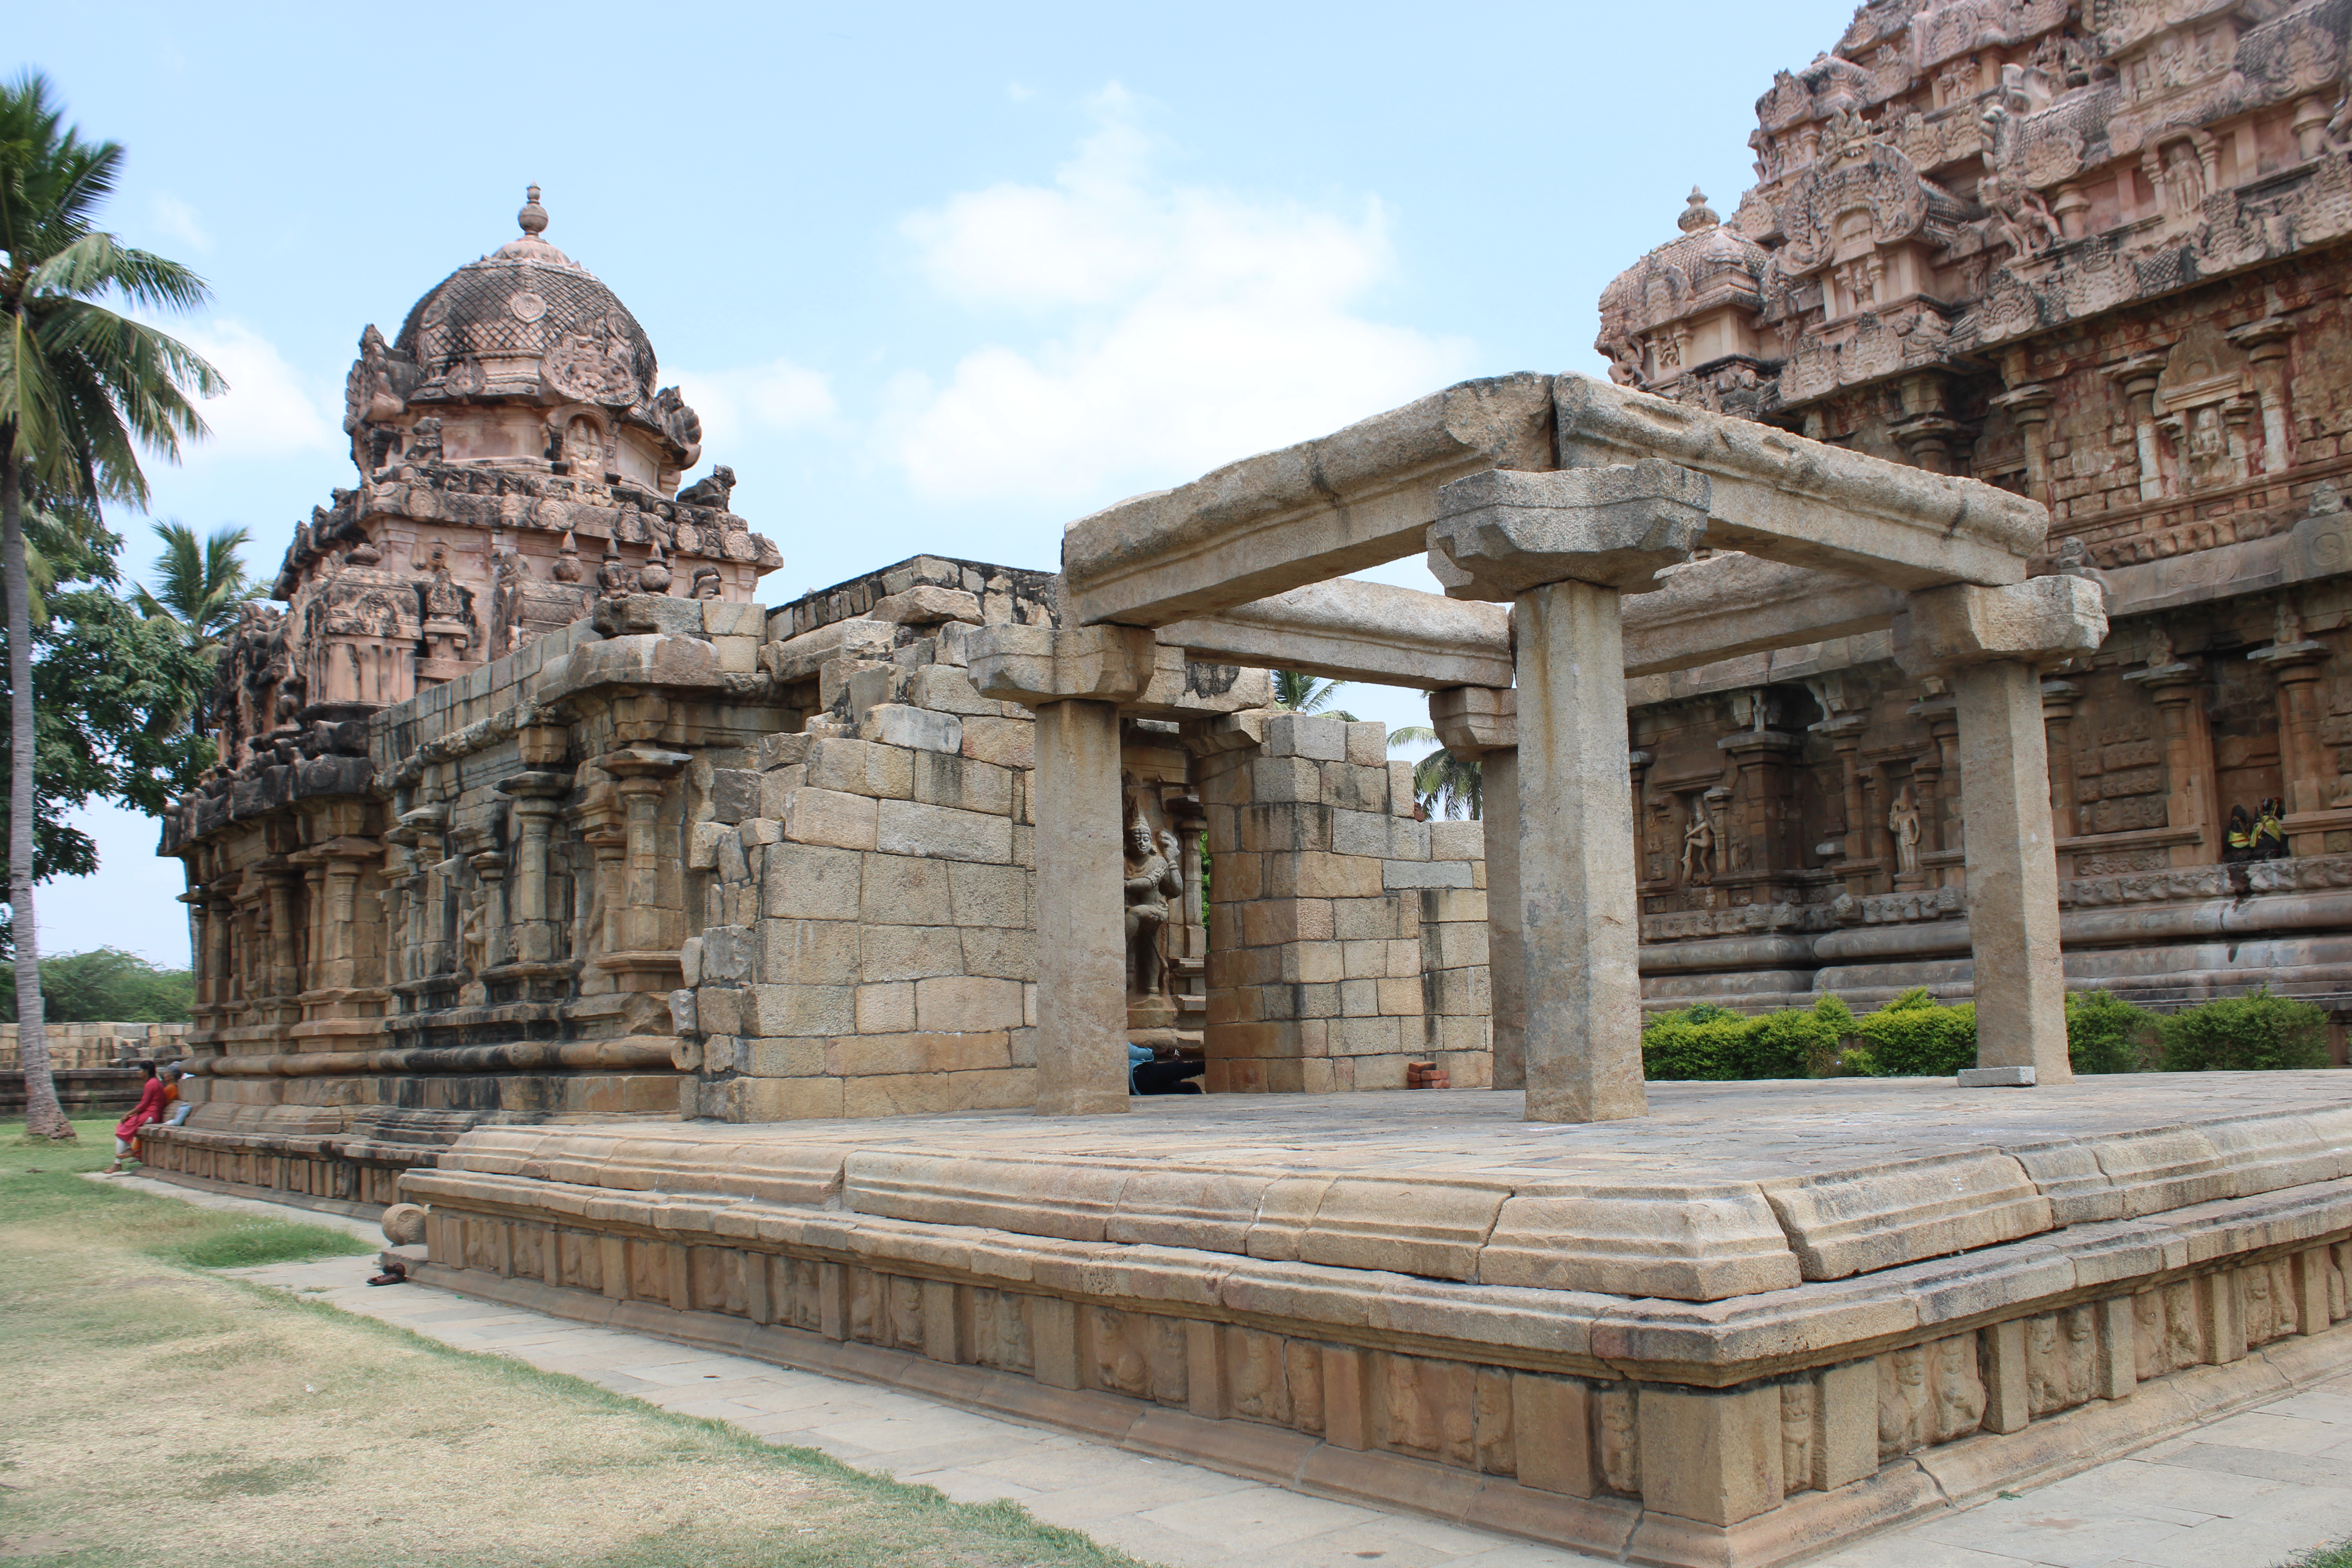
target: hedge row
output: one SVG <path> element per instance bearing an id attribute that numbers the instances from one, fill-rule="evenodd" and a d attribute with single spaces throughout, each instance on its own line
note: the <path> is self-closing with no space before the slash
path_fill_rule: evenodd
<path id="1" fill-rule="evenodd" d="M 1645 1076 L 1654 1080 L 1724 1080 L 1841 1076 L 1955 1076 L 1976 1059 L 1976 1024 L 1973 1005 L 1942 1005 L 1918 987 L 1857 1018 L 1836 995 L 1824 996 L 1811 1008 L 1747 1016 L 1704 1003 L 1654 1016 L 1642 1033 Z M 2264 987 L 2244 996 L 2218 1000 L 2163 1016 L 2102 992 L 2070 993 L 2066 1005 L 2070 1057 L 2076 1073 L 2312 1068 L 2328 1066 L 2326 1013 L 2316 1005 L 2271 994 Z"/>

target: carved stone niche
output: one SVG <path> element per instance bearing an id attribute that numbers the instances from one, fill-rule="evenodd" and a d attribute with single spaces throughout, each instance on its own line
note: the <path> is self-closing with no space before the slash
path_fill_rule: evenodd
<path id="1" fill-rule="evenodd" d="M 2168 354 L 2153 400 L 2158 427 L 2166 437 L 2171 466 L 2184 492 L 2193 493 L 2238 484 L 2251 477 L 2250 430 L 2258 429 L 2255 387 L 2245 350 L 2228 340 L 2212 321 L 2201 321 L 2191 326 Z"/>

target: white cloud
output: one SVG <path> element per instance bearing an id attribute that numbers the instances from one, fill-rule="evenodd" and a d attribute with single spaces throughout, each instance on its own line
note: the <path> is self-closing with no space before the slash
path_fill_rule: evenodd
<path id="1" fill-rule="evenodd" d="M 160 231 L 194 251 L 208 252 L 212 247 L 211 238 L 190 205 L 172 195 L 159 194 L 151 199 L 152 222 Z"/>
<path id="2" fill-rule="evenodd" d="M 885 440 L 915 489 L 929 499 L 1023 499 L 1060 503 L 1108 499 L 1118 485 L 1169 483 L 1254 451 L 1311 437 L 1423 394 L 1463 373 L 1470 345 L 1369 319 L 1361 302 L 1393 269 L 1385 212 L 1371 199 L 1352 215 L 1170 182 L 1155 169 L 1158 142 L 1139 126 L 1130 97 L 1113 85 L 1092 100 L 1097 126 L 1049 185 L 1001 184 L 959 195 L 903 223 L 927 279 L 947 298 L 974 309 L 1012 312 L 1042 327 L 1044 341 L 985 346 L 966 354 L 940 384 L 909 374 L 892 384 Z"/>
<path id="3" fill-rule="evenodd" d="M 740 462 L 740 448 L 761 433 L 783 433 L 825 426 L 834 421 L 839 409 L 829 375 L 780 357 L 761 364 L 728 370 L 676 372 L 676 379 L 686 400 L 703 421 L 705 454 L 719 461 Z"/>
<path id="4" fill-rule="evenodd" d="M 199 404 L 199 411 L 213 431 L 212 437 L 186 448 L 188 462 L 284 458 L 305 452 L 339 450 L 346 444 L 341 424 L 340 387 L 299 371 L 260 333 L 231 318 L 213 318 L 192 323 L 162 320 L 154 324 L 190 345 L 220 371 L 230 385 L 227 393 Z"/>

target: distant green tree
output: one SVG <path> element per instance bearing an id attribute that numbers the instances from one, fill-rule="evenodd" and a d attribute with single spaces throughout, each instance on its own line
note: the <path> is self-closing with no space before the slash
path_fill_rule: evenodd
<path id="1" fill-rule="evenodd" d="M 1278 669 L 1272 671 L 1275 707 L 1286 710 L 1303 713 L 1321 713 L 1344 684 L 1336 680 L 1321 679 L 1301 672 Z M 1325 715 L 1349 723 L 1358 721 L 1352 713 L 1343 710 L 1334 710 Z"/>
<path id="2" fill-rule="evenodd" d="M 104 947 L 88 952 L 50 957 L 41 963 L 45 1017 L 47 1022 L 133 1022 L 167 1023 L 186 1022 L 194 993 L 192 971 L 163 969 L 135 952 Z M 14 1004 L 13 981 L 0 972 L 0 997 Z"/>
<path id="3" fill-rule="evenodd" d="M 1417 800 L 1426 816 L 1480 820 L 1483 807 L 1483 777 L 1480 761 L 1441 747 L 1427 753 L 1414 764 L 1413 785 Z M 1392 750 L 1404 745 L 1435 742 L 1438 736 L 1429 726 L 1406 726 L 1391 732 L 1388 743 Z"/>
<path id="4" fill-rule="evenodd" d="M 119 142 L 89 142 L 64 121 L 45 77 L 28 70 L 0 89 L 0 579 L 5 579 L 10 709 L 8 893 L 14 942 L 20 1050 L 26 1079 L 28 1134 L 70 1140 L 74 1131 L 56 1100 L 44 1033 L 33 900 L 36 868 L 37 731 L 27 513 L 114 500 L 144 505 L 148 491 L 139 450 L 175 458 L 182 444 L 207 433 L 190 398 L 225 388 L 216 371 L 185 344 L 99 301 L 109 297 L 144 310 L 191 310 L 208 298 L 204 281 L 175 261 L 123 245 L 96 226 L 97 211 L 119 183 L 125 155 Z"/>
<path id="5" fill-rule="evenodd" d="M 144 616 L 169 619 L 205 651 L 217 650 L 226 632 L 237 622 L 243 605 L 262 595 L 265 588 L 249 577 L 239 552 L 250 542 L 250 531 L 243 527 L 220 528 L 200 541 L 193 529 L 176 520 L 155 522 L 152 531 L 163 546 L 155 566 L 157 589 L 136 588 L 134 598 Z"/>

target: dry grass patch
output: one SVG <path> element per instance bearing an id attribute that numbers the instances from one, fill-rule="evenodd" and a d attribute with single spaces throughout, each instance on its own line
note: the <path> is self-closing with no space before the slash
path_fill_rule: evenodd
<path id="1" fill-rule="evenodd" d="M 0 1558 L 15 1568 L 139 1563 L 145 1568 L 451 1564 L 579 1568 L 1133 1568 L 1136 1561 L 1003 1504 L 974 1506 L 853 1471 L 813 1451 L 774 1448 L 725 1425 L 667 1414 L 572 1378 L 441 1346 L 398 1329 L 205 1273 L 191 1260 L 255 1263 L 367 1249 L 335 1229 L 214 1213 L 86 1180 L 110 1148 L 99 1123 L 83 1125 L 83 1146 L 0 1145 L 0 1360 L 12 1387 L 0 1437 Z"/>

